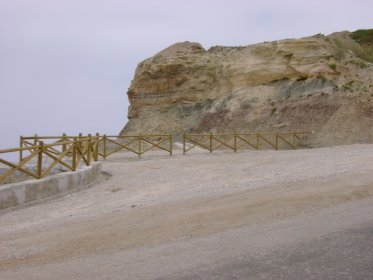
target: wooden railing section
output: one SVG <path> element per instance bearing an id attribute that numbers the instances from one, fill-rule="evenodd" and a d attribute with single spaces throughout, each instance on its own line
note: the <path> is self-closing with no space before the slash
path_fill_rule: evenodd
<path id="1" fill-rule="evenodd" d="M 92 161 L 98 161 L 100 156 L 104 159 L 117 152 L 123 151 L 135 154 L 140 158 L 145 153 L 152 150 L 161 150 L 167 152 L 171 157 L 173 153 L 173 137 L 169 134 L 135 135 L 100 135 L 97 133 L 93 136 L 89 134 L 84 136 L 81 133 L 76 136 L 71 136 L 64 134 L 61 136 L 40 136 L 36 135 L 27 137 L 20 136 L 19 147 L 10 149 L 0 150 L 0 163 L 9 168 L 2 174 L 0 174 L 0 183 L 4 182 L 8 177 L 18 171 L 33 178 L 39 179 L 44 177 L 49 174 L 53 167 L 59 164 L 68 170 L 75 171 L 79 165 L 90 165 Z M 256 150 L 270 148 L 278 150 L 284 148 L 297 149 L 300 140 L 307 132 L 281 132 L 276 133 L 249 133 L 201 134 L 184 134 L 183 139 L 183 155 L 197 146 L 211 152 L 221 149 L 230 149 L 234 151 L 244 148 L 246 149 L 251 148 Z M 15 163 L 2 157 L 3 154 L 19 153 L 19 161 Z"/>
<path id="2" fill-rule="evenodd" d="M 115 136 L 99 135 L 97 132 L 95 136 L 90 135 L 84 136 L 81 133 L 77 136 L 69 136 L 65 134 L 61 136 L 40 136 L 36 135 L 27 137 L 20 136 L 20 146 L 17 148 L 0 150 L 0 163 L 10 168 L 0 175 L 0 183 L 4 182 L 6 179 L 17 171 L 37 179 L 43 178 L 51 171 L 53 167 L 59 164 L 74 172 L 81 163 L 89 166 L 92 161 L 98 161 L 100 156 L 104 159 L 113 154 L 120 151 L 125 151 L 136 154 L 139 158 L 145 153 L 151 150 L 156 149 L 166 151 L 171 157 L 173 145 L 172 135 L 119 135 Z M 1 157 L 2 154 L 19 153 L 19 159 L 17 163 L 12 162 Z M 48 158 L 48 164 L 45 164 L 47 160 Z M 29 163 L 28 167 L 24 166 Z"/>
<path id="3" fill-rule="evenodd" d="M 59 164 L 72 171 L 75 171 L 79 165 L 84 162 L 85 165 L 90 165 L 91 161 L 98 161 L 98 145 L 99 137 L 95 136 L 79 137 L 73 137 L 73 139 L 57 137 L 37 137 L 35 136 L 32 143 L 30 140 L 31 137 L 20 137 L 20 147 L 11 149 L 0 150 L 0 155 L 14 153 L 19 153 L 19 161 L 15 163 L 0 157 L 0 163 L 10 168 L 2 174 L 0 176 L 0 183 L 4 181 L 8 177 L 17 171 L 37 179 L 41 179 L 47 175 L 55 165 Z M 58 139 L 50 143 L 46 143 L 39 139 L 48 140 Z M 43 164 L 46 158 L 50 159 L 47 164 Z M 24 167 L 28 163 L 33 163 L 28 167 Z"/>
<path id="4" fill-rule="evenodd" d="M 105 158 L 117 152 L 121 151 L 125 151 L 130 152 L 136 154 L 139 158 L 145 153 L 151 150 L 157 149 L 165 151 L 172 157 L 173 141 L 172 135 L 167 134 L 163 135 L 161 134 L 157 135 L 155 134 L 153 135 L 123 135 L 109 136 L 105 135 L 100 138 L 100 146 L 99 155 Z"/>
<path id="5" fill-rule="evenodd" d="M 300 139 L 309 132 L 291 132 L 261 133 L 229 133 L 215 134 L 211 133 L 207 134 L 183 134 L 183 154 L 184 154 L 196 147 L 208 150 L 209 152 L 213 152 L 215 150 L 226 149 L 230 149 L 236 152 L 238 150 L 244 147 L 246 149 L 255 149 L 257 150 L 271 148 L 276 150 L 286 148 L 297 149 Z"/>

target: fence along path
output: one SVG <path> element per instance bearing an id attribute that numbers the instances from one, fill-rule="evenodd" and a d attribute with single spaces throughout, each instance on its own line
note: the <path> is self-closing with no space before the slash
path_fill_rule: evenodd
<path id="1" fill-rule="evenodd" d="M 199 147 L 213 152 L 214 150 L 225 149 L 231 149 L 236 152 L 238 150 L 244 147 L 247 149 L 257 149 L 255 150 L 270 148 L 277 150 L 279 149 L 286 148 L 297 149 L 300 139 L 309 132 L 291 132 L 261 133 L 234 133 L 212 134 L 213 133 L 205 134 L 183 134 L 183 154 L 184 154 L 196 147 Z"/>
<path id="2" fill-rule="evenodd" d="M 103 157 L 104 159 L 114 153 L 121 151 L 126 151 L 134 153 L 139 157 L 143 154 L 151 150 L 155 149 L 159 149 L 168 152 L 170 156 L 172 156 L 173 144 L 173 140 L 172 135 L 168 134 L 155 134 L 151 135 L 125 135 L 105 136 L 101 137 L 99 141 L 101 145 L 100 146 L 99 155 Z"/>
<path id="3" fill-rule="evenodd" d="M 49 174 L 53 167 L 59 164 L 69 170 L 75 171 L 79 165 L 83 164 L 88 165 L 93 161 L 98 161 L 98 148 L 99 136 L 72 137 L 62 136 L 57 137 L 51 136 L 41 137 L 35 136 L 33 137 L 20 137 L 20 147 L 10 149 L 0 150 L 0 155 L 14 153 L 19 153 L 19 159 L 17 163 L 15 163 L 0 157 L 0 163 L 1 163 L 9 168 L 4 173 L 0 175 L 0 183 L 4 182 L 8 177 L 18 171 L 25 175 L 38 179 L 42 178 Z M 48 141 L 53 141 L 50 143 L 45 143 L 46 139 Z M 33 138 L 32 142 L 29 140 Z"/>
<path id="4" fill-rule="evenodd" d="M 121 151 L 125 151 L 133 153 L 140 157 L 145 153 L 153 149 L 159 149 L 167 152 L 172 156 L 172 135 L 134 135 L 100 136 L 98 133 L 94 136 L 90 135 L 83 136 L 81 133 L 77 136 L 69 136 L 65 134 L 61 136 L 40 136 L 36 135 L 28 137 L 20 136 L 20 146 L 16 148 L 0 150 L 0 162 L 8 168 L 0 175 L 0 183 L 4 182 L 10 176 L 18 171 L 22 174 L 38 179 L 47 176 L 56 165 L 60 165 L 71 171 L 75 171 L 80 165 L 90 165 L 92 161 L 98 161 L 100 156 L 104 159 L 114 153 Z M 3 154 L 19 153 L 19 161 L 15 163 L 2 157 Z"/>
<path id="5" fill-rule="evenodd" d="M 6 171 L 0 174 L 0 183 L 4 182 L 10 176 L 18 171 L 22 174 L 38 179 L 47 176 L 56 165 L 60 165 L 64 167 L 68 170 L 75 171 L 79 165 L 90 165 L 92 161 L 98 161 L 100 156 L 104 159 L 117 152 L 124 151 L 135 154 L 140 158 L 145 153 L 154 149 L 166 151 L 171 157 L 173 152 L 173 136 L 169 134 L 135 135 L 99 135 L 97 132 L 96 135 L 85 135 L 71 136 L 64 134 L 61 136 L 40 136 L 36 135 L 27 137 L 20 136 L 19 147 L 10 149 L 0 150 L 0 162 L 7 167 Z M 284 147 L 296 149 L 301 138 L 306 132 L 293 132 L 289 133 L 244 133 L 208 134 L 184 134 L 183 139 L 183 154 L 198 146 L 211 152 L 220 149 L 231 149 L 235 151 L 242 148 L 253 148 L 257 150 L 267 148 L 279 149 Z M 2 157 L 3 154 L 19 153 L 19 160 L 15 163 Z"/>

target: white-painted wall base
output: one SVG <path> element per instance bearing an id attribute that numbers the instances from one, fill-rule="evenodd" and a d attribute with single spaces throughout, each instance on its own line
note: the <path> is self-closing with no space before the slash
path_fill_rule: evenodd
<path id="1" fill-rule="evenodd" d="M 31 180 L 10 184 L 0 186 L 0 210 L 40 200 L 62 193 L 85 187 L 87 187 L 101 176 L 102 163 L 98 162 L 94 162 L 91 166 L 85 166 L 74 172 L 65 172 L 41 179 L 37 180 Z"/>

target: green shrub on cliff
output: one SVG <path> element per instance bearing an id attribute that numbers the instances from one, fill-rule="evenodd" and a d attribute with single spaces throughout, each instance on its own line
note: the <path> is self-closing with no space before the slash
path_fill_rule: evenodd
<path id="1" fill-rule="evenodd" d="M 363 48 L 364 52 L 361 56 L 358 56 L 361 58 L 365 60 L 373 63 L 373 29 L 361 29 L 351 33 L 351 38 L 356 42 Z"/>

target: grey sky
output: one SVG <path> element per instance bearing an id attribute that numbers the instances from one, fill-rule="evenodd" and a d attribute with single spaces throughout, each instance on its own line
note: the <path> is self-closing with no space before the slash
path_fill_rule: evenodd
<path id="1" fill-rule="evenodd" d="M 126 92 L 138 63 L 173 43 L 180 41 L 198 41 L 206 48 L 214 45 L 244 45 L 264 41 L 307 36 L 319 33 L 327 34 L 336 31 L 373 28 L 373 0 L 336 1 L 318 0 L 309 1 L 294 0 L 276 1 L 224 0 L 135 0 L 107 0 L 103 1 L 87 0 L 0 0 L 0 127 L 1 135 L 0 148 L 17 146 L 19 135 L 31 135 L 35 133 L 46 135 L 66 133 L 106 133 L 117 134 L 125 124 L 128 104 Z"/>

